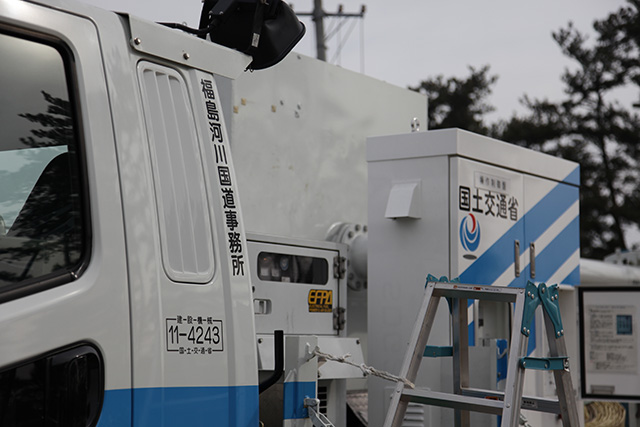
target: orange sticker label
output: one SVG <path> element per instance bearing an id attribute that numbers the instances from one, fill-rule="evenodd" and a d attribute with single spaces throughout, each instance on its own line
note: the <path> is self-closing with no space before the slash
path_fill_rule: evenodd
<path id="1" fill-rule="evenodd" d="M 333 298 L 333 290 L 321 290 L 313 289 L 309 291 L 308 298 L 309 312 L 332 312 Z"/>

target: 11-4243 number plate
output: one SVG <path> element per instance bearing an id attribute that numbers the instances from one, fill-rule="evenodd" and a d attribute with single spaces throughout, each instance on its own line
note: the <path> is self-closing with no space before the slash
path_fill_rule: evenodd
<path id="1" fill-rule="evenodd" d="M 216 352 L 224 351 L 223 338 L 223 322 L 206 316 L 175 316 L 177 317 L 165 319 L 166 329 L 167 351 L 182 354 L 212 354 Z"/>

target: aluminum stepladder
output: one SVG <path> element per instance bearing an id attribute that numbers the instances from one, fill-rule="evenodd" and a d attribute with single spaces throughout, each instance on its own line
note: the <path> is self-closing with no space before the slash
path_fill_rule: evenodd
<path id="1" fill-rule="evenodd" d="M 407 406 L 411 402 L 455 409 L 455 427 L 469 427 L 470 411 L 502 415 L 501 427 L 518 427 L 521 408 L 560 414 L 564 427 L 579 427 L 578 412 L 571 379 L 558 302 L 558 285 L 547 287 L 544 283 L 537 286 L 529 281 L 527 288 L 512 288 L 469 285 L 428 281 L 423 302 L 409 342 L 409 346 L 399 376 L 414 383 L 423 357 L 428 351 L 453 356 L 453 393 L 408 388 L 403 381 L 398 382 L 392 396 L 384 427 L 398 427 L 402 425 Z M 472 299 L 514 303 L 514 324 L 509 343 L 508 363 L 505 392 L 480 389 L 469 388 L 469 367 L 467 301 Z M 525 369 L 553 370 L 558 396 L 558 400 L 535 397 L 526 397 L 523 404 L 523 390 Z M 443 296 L 449 299 L 452 319 L 452 347 L 426 347 L 428 337 L 433 324 L 439 301 Z M 545 327 L 548 337 L 550 358 L 530 358 L 526 356 L 530 325 L 539 304 L 543 306 Z"/>

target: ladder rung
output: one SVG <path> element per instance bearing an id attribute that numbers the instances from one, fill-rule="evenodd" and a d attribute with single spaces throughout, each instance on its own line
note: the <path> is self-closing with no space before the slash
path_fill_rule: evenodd
<path id="1" fill-rule="evenodd" d="M 518 296 L 524 294 L 523 288 L 515 288 L 492 286 L 484 286 L 448 283 L 438 283 L 436 288 L 434 289 L 433 296 L 438 297 L 443 297 L 467 299 L 479 299 L 500 302 L 515 302 Z"/>
<path id="2" fill-rule="evenodd" d="M 405 389 L 402 394 L 401 400 L 406 400 L 416 403 L 446 407 L 456 409 L 480 412 L 501 415 L 503 410 L 503 402 L 499 400 L 495 400 L 454 394 L 437 392 L 420 389 Z"/>
<path id="3" fill-rule="evenodd" d="M 560 405 L 558 399 L 553 399 L 527 396 L 523 396 L 522 399 L 521 409 L 534 410 L 547 413 L 560 414 Z M 504 393 L 499 391 L 470 388 L 462 388 L 462 394 L 466 396 L 481 398 L 498 398 L 501 402 L 504 398 Z"/>

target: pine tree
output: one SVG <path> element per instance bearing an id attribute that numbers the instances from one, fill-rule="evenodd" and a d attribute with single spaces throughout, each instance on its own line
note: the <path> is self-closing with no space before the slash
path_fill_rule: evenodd
<path id="1" fill-rule="evenodd" d="M 602 20 L 594 21 L 597 39 L 592 43 L 571 24 L 552 35 L 564 53 L 577 67 L 565 70 L 562 76 L 566 98 L 558 103 L 524 97 L 523 102 L 529 112 L 525 117 L 515 117 L 503 125 L 500 134 L 501 139 L 578 162 L 581 166 L 581 239 L 582 257 L 601 258 L 617 249 L 629 249 L 625 239 L 625 228 L 640 224 L 640 175 L 639 171 L 640 137 L 640 119 L 635 112 L 612 100 L 613 91 L 640 84 L 638 45 L 640 31 L 638 27 L 639 0 L 632 0 L 629 7 L 624 7 Z"/>
<path id="2" fill-rule="evenodd" d="M 465 78 L 451 77 L 445 80 L 442 75 L 422 81 L 418 86 L 409 89 L 426 94 L 428 99 L 428 129 L 434 129 L 451 128 L 455 127 L 482 134 L 489 134 L 489 129 L 484 121 L 484 116 L 488 113 L 494 111 L 494 107 L 488 104 L 486 100 L 491 92 L 491 88 L 496 82 L 498 77 L 489 73 L 490 66 L 486 65 L 478 70 L 473 67 L 469 67 L 470 75 Z"/>

